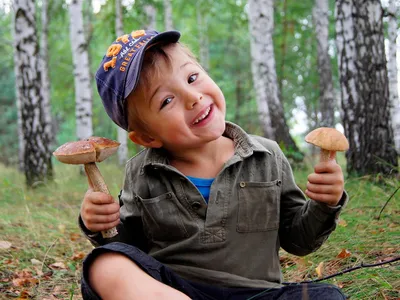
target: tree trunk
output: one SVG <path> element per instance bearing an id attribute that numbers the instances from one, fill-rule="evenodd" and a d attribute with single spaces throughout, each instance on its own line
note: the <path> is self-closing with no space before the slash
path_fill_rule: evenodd
<path id="1" fill-rule="evenodd" d="M 286 123 L 282 104 L 279 99 L 279 95 L 274 52 L 272 36 L 273 32 L 273 17 L 274 11 L 273 0 L 249 0 L 249 21 L 251 41 L 252 71 L 258 106 L 260 122 L 265 137 L 274 139 L 284 148 L 289 151 L 298 152 L 298 148 L 289 134 L 289 129 Z"/>
<path id="2" fill-rule="evenodd" d="M 89 61 L 88 46 L 85 38 L 84 31 L 82 11 L 82 0 L 72 0 L 69 8 L 70 20 L 70 36 L 73 60 L 74 70 L 75 95 L 76 103 L 75 116 L 76 114 L 76 135 L 79 140 L 87 138 L 93 135 L 92 122 L 92 95 L 91 80 Z"/>
<path id="3" fill-rule="evenodd" d="M 35 0 L 15 0 L 14 5 L 15 20 L 14 25 L 15 53 L 16 87 L 18 91 L 19 105 L 23 137 L 24 152 L 24 168 L 26 179 L 26 183 L 28 187 L 33 187 L 37 184 L 49 180 L 52 176 L 52 169 L 51 154 L 49 150 L 49 143 L 48 136 L 44 133 L 47 126 L 44 116 L 43 107 L 43 96 L 41 93 L 41 77 L 39 55 L 39 50 L 37 39 L 35 16 Z"/>
<path id="4" fill-rule="evenodd" d="M 347 162 L 347 169 L 349 173 L 356 173 L 360 175 L 381 173 L 388 174 L 395 172 L 397 167 L 397 160 L 393 137 L 393 133 L 390 121 L 390 113 L 388 79 L 384 47 L 384 40 L 382 16 L 382 8 L 379 0 L 337 0 L 336 5 L 336 28 L 341 90 L 343 114 L 343 123 L 346 135 L 349 139 L 350 149 L 346 152 Z"/>
<path id="5" fill-rule="evenodd" d="M 400 154 L 400 103 L 398 91 L 398 83 L 397 54 L 397 43 L 396 45 L 398 27 L 397 26 L 397 21 L 399 17 L 398 9 L 396 5 L 396 1 L 391 0 L 389 1 L 388 16 L 389 19 L 388 24 L 388 38 L 389 42 L 388 49 L 388 65 L 389 91 L 391 107 L 392 122 L 394 134 L 394 138 L 396 149 L 399 156 Z"/>
<path id="6" fill-rule="evenodd" d="M 144 10 L 147 17 L 147 21 L 144 29 L 150 29 L 155 30 L 156 28 L 156 10 L 154 6 L 149 4 L 144 6 Z"/>
<path id="7" fill-rule="evenodd" d="M 165 31 L 173 30 L 173 18 L 172 9 L 171 0 L 164 0 L 164 17 Z"/>
<path id="8" fill-rule="evenodd" d="M 48 61 L 49 57 L 48 52 L 48 29 L 49 25 L 48 22 L 49 4 L 48 0 L 42 0 L 42 16 L 41 14 L 42 24 L 40 52 L 41 71 L 43 103 L 42 101 L 43 108 L 44 118 L 46 125 L 45 129 L 43 134 L 47 135 L 47 138 L 50 142 L 51 149 L 55 144 L 55 138 L 56 132 L 53 131 L 51 110 L 50 93 L 50 83 Z"/>
<path id="9" fill-rule="evenodd" d="M 335 102 L 332 77 L 332 72 L 330 58 L 328 53 L 329 29 L 329 18 L 328 16 L 329 4 L 328 0 L 315 0 L 315 5 L 313 11 L 313 17 L 318 47 L 317 49 L 318 57 L 318 65 L 320 98 L 319 105 L 320 109 L 319 124 L 320 126 L 329 127 L 335 127 L 334 116 L 334 112 L 336 107 Z"/>
<path id="10" fill-rule="evenodd" d="M 128 153 L 127 140 L 127 132 L 123 129 L 119 127 L 117 127 L 118 133 L 118 141 L 120 145 L 118 149 L 118 156 L 119 164 L 124 166 L 127 160 Z M 123 27 L 123 18 L 122 11 L 121 0 L 115 0 L 116 8 L 116 33 L 118 37 L 123 35 L 124 34 Z"/>
<path id="11" fill-rule="evenodd" d="M 202 5 L 204 1 L 200 0 L 196 3 L 197 26 L 198 30 L 199 46 L 199 61 L 201 65 L 207 73 L 209 70 L 209 46 L 208 33 L 207 14 L 201 9 L 203 9 L 203 5 Z"/>

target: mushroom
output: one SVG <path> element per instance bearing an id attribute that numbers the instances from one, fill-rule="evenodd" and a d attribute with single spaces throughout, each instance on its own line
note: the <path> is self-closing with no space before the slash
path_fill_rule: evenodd
<path id="1" fill-rule="evenodd" d="M 349 144 L 347 138 L 339 131 L 333 128 L 322 127 L 316 129 L 312 131 L 305 137 L 305 141 L 318 147 L 321 148 L 320 153 L 320 161 L 322 162 L 335 159 L 336 151 L 345 151 L 349 149 Z"/>
<path id="2" fill-rule="evenodd" d="M 95 162 L 101 162 L 116 152 L 120 144 L 120 143 L 106 138 L 98 137 L 91 137 L 87 139 L 79 141 L 65 143 L 54 151 L 53 154 L 60 162 L 67 164 L 83 164 L 87 175 L 93 187 L 94 191 L 110 194 L 106 184 Z M 105 238 L 110 238 L 116 236 L 118 233 L 115 227 L 108 230 L 102 231 L 102 236 Z"/>

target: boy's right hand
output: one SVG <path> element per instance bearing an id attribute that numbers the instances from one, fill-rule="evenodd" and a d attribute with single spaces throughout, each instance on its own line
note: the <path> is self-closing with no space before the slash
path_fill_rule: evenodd
<path id="1" fill-rule="evenodd" d="M 90 188 L 86 193 L 82 204 L 80 212 L 82 220 L 87 229 L 93 232 L 97 232 L 110 229 L 118 225 L 120 221 L 119 216 L 120 218 L 119 210 L 120 208 L 118 203 L 109 195 L 105 193 L 99 192 L 94 192 Z"/>

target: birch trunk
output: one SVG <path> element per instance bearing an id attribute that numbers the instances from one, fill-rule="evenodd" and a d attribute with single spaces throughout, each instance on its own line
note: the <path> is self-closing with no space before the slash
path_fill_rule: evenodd
<path id="1" fill-rule="evenodd" d="M 144 6 L 144 10 L 147 17 L 147 24 L 146 24 L 144 29 L 146 30 L 150 29 L 155 30 L 156 28 L 156 10 L 154 6 L 149 4 Z"/>
<path id="2" fill-rule="evenodd" d="M 388 16 L 389 19 L 388 24 L 388 38 L 389 42 L 388 47 L 388 67 L 389 89 L 391 107 L 392 123 L 394 134 L 394 138 L 396 149 L 399 156 L 400 154 L 400 103 L 398 91 L 398 80 L 397 57 L 397 50 L 400 51 L 400 47 L 398 50 L 397 47 L 397 33 L 398 29 L 397 22 L 399 15 L 398 9 L 396 5 L 396 1 L 392 0 L 389 1 Z"/>
<path id="3" fill-rule="evenodd" d="M 276 67 L 272 37 L 274 22 L 273 16 L 274 12 L 274 0 L 249 0 L 249 23 L 251 39 L 251 47 L 252 65 L 253 81 L 257 99 L 260 123 L 265 137 L 276 140 L 282 146 L 287 150 L 298 152 L 298 149 L 289 133 L 289 129 L 286 123 L 282 104 L 279 97 L 278 85 L 276 71 Z"/>
<path id="4" fill-rule="evenodd" d="M 199 59 L 200 63 L 207 73 L 209 70 L 209 47 L 208 32 L 207 15 L 202 9 L 203 5 L 203 1 L 199 0 L 196 4 L 197 24 L 198 31 L 199 37 Z"/>
<path id="5" fill-rule="evenodd" d="M 337 0 L 336 5 L 336 30 L 343 114 L 343 123 L 346 135 L 349 139 L 350 149 L 346 152 L 347 162 L 347 169 L 349 173 L 356 173 L 360 175 L 381 173 L 388 174 L 395 172 L 397 165 L 397 159 L 394 147 L 393 133 L 390 121 L 390 110 L 388 80 L 384 47 L 384 40 L 382 16 L 382 8 L 379 0 Z"/>
<path id="6" fill-rule="evenodd" d="M 33 187 L 39 183 L 48 181 L 52 176 L 52 169 L 51 154 L 49 150 L 49 143 L 48 136 L 44 134 L 46 126 L 43 109 L 43 96 L 41 93 L 41 77 L 39 55 L 38 57 L 39 50 L 37 39 L 35 16 L 35 0 L 16 0 L 14 3 L 14 11 L 15 15 L 14 26 L 15 59 L 16 81 L 16 86 L 19 102 L 23 138 L 24 168 L 27 187 Z"/>
<path id="7" fill-rule="evenodd" d="M 50 83 L 48 61 L 48 21 L 49 23 L 48 16 L 49 9 L 48 4 L 48 0 L 42 0 L 42 13 L 41 11 L 42 27 L 41 38 L 40 53 L 41 71 L 42 87 L 43 103 L 42 101 L 43 108 L 44 118 L 46 125 L 45 130 L 43 134 L 47 135 L 47 138 L 50 142 L 51 148 L 53 148 L 55 141 L 55 132 L 53 132 L 52 125 L 51 107 L 50 96 Z"/>
<path id="8" fill-rule="evenodd" d="M 328 53 L 329 29 L 329 18 L 328 16 L 329 4 L 328 0 L 315 0 L 315 5 L 313 11 L 313 17 L 317 41 L 318 47 L 317 46 L 318 60 L 319 86 L 320 93 L 319 100 L 320 113 L 319 122 L 320 126 L 329 127 L 335 127 L 334 116 L 334 112 L 336 107 L 335 102 L 332 77 L 332 71 L 330 57 Z"/>
<path id="9" fill-rule="evenodd" d="M 126 163 L 128 154 L 127 139 L 127 132 L 123 129 L 118 126 L 117 128 L 118 132 L 118 141 L 120 145 L 118 149 L 118 160 L 120 165 L 124 165 Z M 116 33 L 118 37 L 123 35 L 124 34 L 123 27 L 123 18 L 122 11 L 121 0 L 115 0 L 116 10 Z"/>
<path id="10" fill-rule="evenodd" d="M 70 23 L 70 36 L 74 69 L 75 98 L 76 102 L 75 114 L 76 118 L 76 135 L 79 140 L 87 138 L 93 135 L 92 122 L 92 93 L 89 61 L 88 46 L 85 38 L 82 11 L 82 0 L 72 0 L 69 7 Z"/>
<path id="11" fill-rule="evenodd" d="M 165 31 L 173 30 L 173 18 L 172 9 L 171 0 L 164 0 L 164 17 Z"/>

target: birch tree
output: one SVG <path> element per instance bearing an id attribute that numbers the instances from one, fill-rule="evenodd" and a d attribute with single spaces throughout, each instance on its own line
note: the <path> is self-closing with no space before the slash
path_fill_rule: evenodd
<path id="1" fill-rule="evenodd" d="M 41 13 L 42 27 L 41 34 L 40 53 L 41 73 L 43 102 L 42 100 L 44 119 L 46 125 L 44 129 L 44 133 L 47 137 L 50 142 L 50 145 L 54 145 L 55 139 L 54 141 L 55 133 L 52 129 L 51 102 L 50 104 L 50 83 L 48 61 L 48 33 L 49 21 L 48 17 L 49 9 L 49 4 L 48 0 L 42 0 L 42 9 Z"/>
<path id="2" fill-rule="evenodd" d="M 396 44 L 398 30 L 397 21 L 399 17 L 399 11 L 395 0 L 390 0 L 388 10 L 388 41 L 389 39 L 388 48 L 388 67 L 389 89 L 391 108 L 392 122 L 394 134 L 394 139 L 397 152 L 400 156 L 400 102 L 398 92 L 398 82 L 397 75 L 398 77 L 397 60 L 397 42 Z"/>
<path id="3" fill-rule="evenodd" d="M 155 30 L 156 28 L 156 9 L 153 5 L 149 4 L 144 6 L 144 11 L 147 17 L 147 21 L 144 28 L 145 30 L 150 29 Z"/>
<path id="4" fill-rule="evenodd" d="M 174 26 L 173 25 L 173 18 L 172 9 L 171 0 L 164 0 L 164 21 L 165 31 L 173 30 Z"/>
<path id="5" fill-rule="evenodd" d="M 88 47 L 84 32 L 84 28 L 82 12 L 82 0 L 72 0 L 69 7 L 70 23 L 70 37 L 72 52 L 74 71 L 75 98 L 76 104 L 75 108 L 76 126 L 76 134 L 78 139 L 84 139 L 93 135 L 92 122 L 92 94 Z"/>
<path id="6" fill-rule="evenodd" d="M 276 140 L 279 144 L 284 146 L 288 150 L 297 152 L 298 149 L 290 135 L 284 114 L 283 107 L 279 97 L 278 85 L 276 71 L 276 67 L 272 37 L 274 22 L 273 16 L 274 12 L 274 0 L 249 0 L 249 22 L 251 45 L 252 69 L 254 88 L 256 92 L 260 123 L 265 137 Z"/>
<path id="7" fill-rule="evenodd" d="M 49 150 L 49 143 L 48 136 L 44 133 L 47 125 L 44 117 L 43 106 L 43 96 L 41 92 L 41 71 L 40 73 L 39 47 L 37 41 L 37 37 L 35 17 L 35 0 L 16 0 L 14 3 L 14 46 L 15 48 L 14 59 L 16 75 L 16 86 L 19 102 L 23 141 L 24 169 L 27 187 L 32 187 L 41 182 L 45 182 L 52 177 L 52 169 L 51 154 Z"/>
<path id="8" fill-rule="evenodd" d="M 397 166 L 397 158 L 394 146 L 393 133 L 390 120 L 390 110 L 388 80 L 384 47 L 384 40 L 382 16 L 382 8 L 379 0 L 337 0 L 336 5 L 336 28 L 343 116 L 343 122 L 345 133 L 349 139 L 350 149 L 346 152 L 348 172 L 362 175 L 379 173 L 388 174 L 394 172 Z"/>
<path id="9" fill-rule="evenodd" d="M 118 149 L 118 157 L 119 163 L 120 165 L 124 165 L 126 163 L 128 154 L 127 139 L 127 132 L 123 129 L 119 127 L 118 128 L 118 140 L 120 144 L 120 146 Z M 121 36 L 124 34 L 123 27 L 123 18 L 122 11 L 121 0 L 115 0 L 116 10 L 116 32 L 117 36 Z"/>
<path id="10" fill-rule="evenodd" d="M 208 31 L 208 27 L 207 14 L 204 10 L 204 0 L 200 0 L 196 2 L 196 11 L 197 23 L 199 46 L 199 61 L 202 66 L 207 73 L 209 70 L 209 48 Z"/>
<path id="11" fill-rule="evenodd" d="M 317 42 L 318 63 L 319 85 L 320 96 L 319 97 L 320 118 L 319 126 L 334 127 L 334 112 L 336 107 L 335 102 L 332 77 L 332 72 L 330 58 L 328 51 L 329 43 L 328 45 L 329 37 L 329 19 L 328 15 L 329 7 L 329 0 L 315 0 L 315 5 L 313 11 L 313 18 Z"/>

